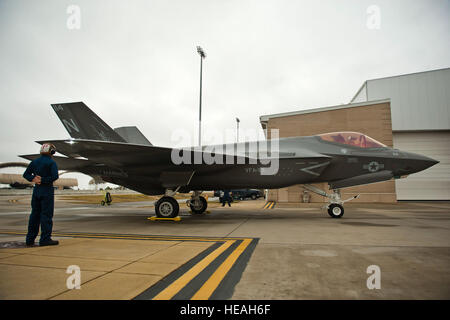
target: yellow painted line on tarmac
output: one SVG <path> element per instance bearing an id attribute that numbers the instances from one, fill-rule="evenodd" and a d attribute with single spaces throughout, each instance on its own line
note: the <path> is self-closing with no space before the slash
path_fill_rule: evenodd
<path id="1" fill-rule="evenodd" d="M 216 270 L 211 276 L 203 285 L 192 298 L 192 300 L 206 300 L 210 298 L 210 297 L 219 285 L 223 279 L 230 270 L 235 263 L 239 257 L 245 250 L 248 246 L 251 243 L 252 239 L 245 239 L 227 258 Z"/>
<path id="2" fill-rule="evenodd" d="M 171 299 L 187 285 L 225 251 L 237 241 L 243 241 L 227 257 L 224 262 L 220 265 L 196 293 L 192 298 L 194 300 L 204 300 L 209 299 L 228 273 L 241 255 L 247 248 L 253 239 L 247 238 L 213 238 L 191 237 L 184 238 L 178 237 L 161 237 L 136 235 L 104 234 L 76 233 L 62 233 L 54 232 L 53 236 L 90 238 L 109 239 L 147 240 L 176 241 L 196 241 L 223 242 L 223 244 L 204 258 L 153 298 L 155 300 L 167 300 Z M 21 231 L 6 231 L 0 230 L 0 234 L 22 235 L 26 235 L 27 232 Z"/>
<path id="3" fill-rule="evenodd" d="M 179 278 L 153 298 L 153 300 L 168 300 L 172 298 L 190 282 L 194 278 L 202 271 L 222 253 L 232 245 L 236 240 L 229 240 L 222 244 L 222 245 L 207 256 Z"/>
<path id="4" fill-rule="evenodd" d="M 152 240 L 171 241 L 182 240 L 189 241 L 193 241 L 192 239 L 168 238 L 154 238 L 138 236 L 129 236 L 107 235 L 85 234 L 62 234 L 54 232 L 53 231 L 52 236 L 59 237 L 72 237 L 87 238 L 110 239 L 136 240 Z M 0 232 L 2 234 L 21 235 L 25 235 L 28 233 L 24 232 Z M 212 241 L 216 242 L 218 240 L 205 240 L 197 239 L 195 240 L 202 241 Z"/>
<path id="5" fill-rule="evenodd" d="M 53 232 L 52 234 L 53 236 L 68 237 L 78 237 L 93 238 L 118 239 L 141 240 L 150 240 L 173 241 L 208 241 L 215 242 L 220 241 L 237 240 L 241 240 L 244 238 L 214 238 L 192 237 L 173 237 L 137 235 L 131 235 L 109 234 L 101 234 L 79 233 L 65 233 Z M 26 235 L 28 232 L 18 231 L 1 231 L 0 229 L 0 234 L 22 235 Z"/>

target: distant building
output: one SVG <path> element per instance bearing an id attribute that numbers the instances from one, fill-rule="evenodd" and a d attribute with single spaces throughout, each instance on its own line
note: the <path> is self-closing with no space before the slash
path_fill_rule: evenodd
<path id="1" fill-rule="evenodd" d="M 29 182 L 23 178 L 21 174 L 8 174 L 4 173 L 0 175 L 0 184 L 8 184 L 13 188 L 17 188 L 21 189 L 34 186 L 34 183 Z M 59 189 L 70 188 L 78 186 L 78 182 L 77 179 L 71 178 L 60 178 L 54 181 L 53 185 Z"/>

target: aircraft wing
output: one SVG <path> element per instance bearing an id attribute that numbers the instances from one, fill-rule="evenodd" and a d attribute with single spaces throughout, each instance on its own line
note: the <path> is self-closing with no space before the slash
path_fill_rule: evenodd
<path id="1" fill-rule="evenodd" d="M 95 165 L 96 163 L 88 160 L 72 158 L 63 157 L 57 156 L 53 156 L 53 159 L 57 164 L 59 170 L 78 170 L 84 167 L 90 166 L 91 165 Z M 32 161 L 37 158 L 38 158 L 42 155 L 39 154 L 33 154 L 29 155 L 19 155 L 19 157 Z"/>
<path id="2" fill-rule="evenodd" d="M 54 144 L 58 152 L 65 155 L 70 158 L 83 157 L 95 163 L 108 165 L 118 167 L 124 166 L 153 165 L 167 165 L 172 163 L 172 150 L 182 150 L 191 152 L 191 159 L 193 163 L 196 158 L 203 159 L 204 154 L 212 155 L 210 152 L 201 151 L 195 148 L 188 148 L 176 149 L 136 144 L 116 142 L 78 139 L 68 139 L 70 140 L 37 141 L 38 144 L 50 143 Z M 240 163 L 249 163 L 249 157 L 239 157 L 235 156 L 233 160 L 233 164 Z"/>
<path id="3" fill-rule="evenodd" d="M 115 166 L 122 166 L 144 164 L 149 164 L 166 163 L 170 160 L 171 152 L 171 148 L 165 148 L 117 142 L 113 142 L 78 139 L 68 139 L 70 140 L 36 141 L 41 144 L 48 142 L 54 144 L 58 152 L 72 158 L 79 157 L 83 157 L 93 162 Z"/>
<path id="4" fill-rule="evenodd" d="M 193 148 L 182 148 L 176 149 L 138 144 L 134 144 L 118 142 L 78 139 L 43 141 L 35 141 L 40 144 L 49 143 L 54 144 L 58 152 L 71 158 L 82 157 L 88 159 L 92 162 L 115 166 L 146 165 L 166 165 L 172 163 L 172 151 L 177 152 L 181 150 L 191 152 L 191 159 L 193 163 L 196 158 L 204 159 L 205 154 L 213 158 L 214 149 L 210 149 L 210 146 L 206 146 L 200 151 L 197 147 Z M 308 150 L 302 149 L 295 152 L 279 152 L 276 156 L 282 158 L 329 158 L 331 157 Z M 257 154 L 248 154 L 244 155 L 233 156 L 232 164 L 247 164 L 257 159 Z M 270 158 L 275 155 L 269 154 L 265 157 Z"/>

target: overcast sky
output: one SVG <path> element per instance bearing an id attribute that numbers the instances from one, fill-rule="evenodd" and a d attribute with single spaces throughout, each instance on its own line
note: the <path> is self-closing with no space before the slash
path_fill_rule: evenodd
<path id="1" fill-rule="evenodd" d="M 1 137 L 0 162 L 19 161 L 18 154 L 38 153 L 39 147 L 34 140 L 67 138 L 68 134 L 51 108 L 50 103 L 83 101 L 112 127 L 136 125 L 154 145 L 173 146 L 170 135 L 176 127 L 192 133 L 192 144 L 195 144 L 198 125 L 199 74 L 199 57 L 195 47 L 200 44 L 206 52 L 203 79 L 203 131 L 235 129 L 235 118 L 240 117 L 242 130 L 249 129 L 260 130 L 259 115 L 269 114 L 348 103 L 365 80 L 394 75 L 450 67 L 450 2 L 445 0 L 401 1 L 353 1 L 237 0 L 124 1 L 0 0 L 0 133 Z M 71 29 L 74 15 L 66 11 L 73 4 L 80 9 L 80 28 Z M 81 186 L 86 184 L 88 177 L 80 179 Z"/>

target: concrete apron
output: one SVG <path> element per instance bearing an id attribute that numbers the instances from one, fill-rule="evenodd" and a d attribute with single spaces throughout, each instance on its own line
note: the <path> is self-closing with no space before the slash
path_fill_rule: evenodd
<path id="1" fill-rule="evenodd" d="M 80 299 L 84 300 L 91 299 L 200 299 L 231 297 L 231 290 L 220 290 L 226 278 L 226 288 L 234 287 L 244 268 L 241 260 L 247 261 L 256 244 L 257 239 L 134 235 L 73 233 L 55 233 L 54 238 L 60 240 L 60 245 L 43 247 L 24 247 L 23 243 L 15 248 L 4 244 L 0 252 L 0 299 Z M 76 285 L 74 268 L 79 268 L 80 272 L 79 288 L 72 288 Z M 4 235 L 18 235 L 24 232 L 9 230 L 0 231 Z"/>

